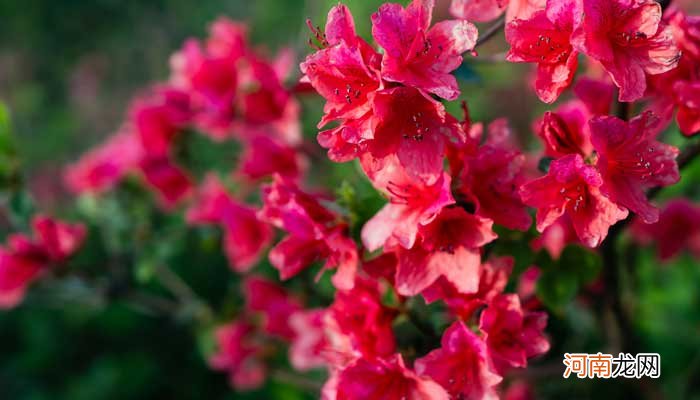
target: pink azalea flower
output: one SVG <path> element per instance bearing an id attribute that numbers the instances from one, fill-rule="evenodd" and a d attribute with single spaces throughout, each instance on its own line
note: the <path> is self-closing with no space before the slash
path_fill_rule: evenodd
<path id="1" fill-rule="evenodd" d="M 587 111 L 592 115 L 606 115 L 610 113 L 614 98 L 614 85 L 608 80 L 600 80 L 583 77 L 578 80 L 573 89 L 579 100 L 584 104 Z"/>
<path id="2" fill-rule="evenodd" d="M 320 400 L 337 400 L 337 394 L 338 390 L 337 387 L 338 383 L 339 371 L 331 370 L 329 374 L 328 378 L 322 387 L 320 395 Z"/>
<path id="3" fill-rule="evenodd" d="M 373 139 L 368 143 L 368 151 L 376 158 L 382 158 L 395 153 L 400 163 L 408 174 L 429 184 L 434 183 L 440 176 L 443 170 L 443 159 L 447 143 L 463 140 L 463 135 L 457 122 L 451 115 L 447 114 L 442 104 L 417 90 L 405 87 L 398 87 L 378 92 L 375 98 L 373 113 L 376 122 Z"/>
<path id="4" fill-rule="evenodd" d="M 278 72 L 275 65 L 250 54 L 246 59 L 247 74 L 240 84 L 240 94 L 238 103 L 240 114 L 240 118 L 234 121 L 233 129 L 237 131 L 244 139 L 262 135 L 271 136 L 288 145 L 298 145 L 301 141 L 301 130 L 299 122 L 299 104 L 283 84 L 284 76 L 280 76 L 284 71 Z"/>
<path id="5" fill-rule="evenodd" d="M 139 138 L 129 131 L 123 130 L 111 137 L 103 144 L 84 155 L 75 163 L 69 166 L 65 172 L 64 179 L 69 189 L 75 194 L 84 192 L 101 193 L 110 190 L 130 171 L 135 168 L 142 157 L 143 150 Z"/>
<path id="6" fill-rule="evenodd" d="M 86 235 L 86 228 L 81 224 L 69 224 L 47 217 L 39 215 L 33 218 L 32 225 L 37 244 L 45 251 L 50 261 L 55 262 L 62 262 L 75 253 L 78 248 L 82 245 Z"/>
<path id="7" fill-rule="evenodd" d="M 187 222 L 191 224 L 215 224 L 221 222 L 228 208 L 230 208 L 233 200 L 220 180 L 215 174 L 209 174 L 201 185 L 197 191 L 197 195 L 186 215 Z"/>
<path id="8" fill-rule="evenodd" d="M 584 158 L 591 157 L 593 149 L 590 139 L 590 130 L 588 121 L 595 116 L 608 115 L 612 104 L 614 87 L 606 82 L 583 78 L 578 81 L 574 87 L 574 91 L 578 98 L 564 103 L 552 112 L 546 112 L 541 120 L 536 122 L 535 131 L 544 143 L 546 156 L 557 158 L 569 154 L 579 154 Z"/>
<path id="9" fill-rule="evenodd" d="M 273 247 L 269 254 L 269 261 L 280 273 L 280 279 L 287 280 L 296 275 L 316 262 L 319 262 L 329 257 L 329 249 L 324 240 L 311 237 L 306 237 L 290 235 L 281 240 L 277 245 Z"/>
<path id="10" fill-rule="evenodd" d="M 676 82 L 674 86 L 676 102 L 678 106 L 677 122 L 682 133 L 688 136 L 694 135 L 700 133 L 700 79 L 691 83 L 687 82 Z"/>
<path id="11" fill-rule="evenodd" d="M 225 188 L 215 175 L 209 175 L 202 185 L 193 206 L 188 210 L 187 217 L 188 222 L 192 224 L 217 224 L 222 227 L 224 235 L 224 249 L 231 267 L 234 271 L 245 272 L 251 269 L 259 260 L 261 255 L 271 242 L 273 235 L 271 227 L 257 219 L 256 210 L 236 201 L 230 196 Z"/>
<path id="12" fill-rule="evenodd" d="M 306 371 L 315 368 L 326 366 L 328 362 L 325 353 L 328 349 L 329 345 L 326 339 L 324 328 L 324 322 L 327 313 L 325 309 L 314 309 L 297 311 L 289 317 L 289 325 L 293 331 L 294 335 L 289 350 L 289 356 L 290 362 L 295 369 L 302 371 Z"/>
<path id="13" fill-rule="evenodd" d="M 450 14 L 456 18 L 471 20 L 482 22 L 487 22 L 496 19 L 506 11 L 506 21 L 509 22 L 515 19 L 528 19 L 534 12 L 544 9 L 546 0 L 452 0 L 450 7 Z"/>
<path id="14" fill-rule="evenodd" d="M 583 243 L 590 247 L 597 247 L 607 235 L 609 227 L 618 221 L 627 217 L 628 211 L 614 203 L 602 194 L 600 189 L 603 184 L 603 180 L 599 172 L 593 167 L 586 164 L 579 154 L 570 154 L 552 162 L 549 173 L 545 176 L 525 184 L 520 190 L 523 201 L 530 206 L 537 208 L 536 222 L 538 231 L 542 232 L 563 215 L 568 215 L 578 236 Z"/>
<path id="15" fill-rule="evenodd" d="M 674 37 L 679 47 L 683 53 L 683 57 L 689 60 L 696 60 L 700 59 L 700 16 L 692 15 L 688 15 L 680 9 L 672 7 L 664 14 L 664 19 L 667 20 L 672 28 Z"/>
<path id="16" fill-rule="evenodd" d="M 390 283 L 393 286 L 395 286 L 395 277 L 398 263 L 398 259 L 395 252 L 383 252 L 378 256 L 368 260 L 365 260 L 362 264 L 362 270 L 368 274 L 372 279 L 383 279 Z"/>
<path id="17" fill-rule="evenodd" d="M 271 184 L 263 186 L 262 190 L 264 205 L 260 213 L 261 218 L 280 228 L 298 236 L 307 237 L 321 237 L 325 226 L 333 224 L 337 218 L 334 213 L 321 205 L 322 197 L 306 193 L 299 189 L 296 184 L 284 179 L 276 174 Z"/>
<path id="18" fill-rule="evenodd" d="M 317 136 L 317 140 L 320 146 L 328 150 L 328 158 L 336 162 L 346 162 L 355 159 L 363 153 L 367 146 L 368 141 L 373 135 L 371 127 L 373 120 L 370 113 L 359 119 L 347 121 L 337 127 L 319 132 Z"/>
<path id="19" fill-rule="evenodd" d="M 180 167 L 176 165 L 166 156 L 156 156 L 152 157 L 147 155 L 139 163 L 139 168 L 146 182 L 157 194 L 160 202 L 167 208 L 172 208 L 190 194 L 192 190 L 192 180 Z"/>
<path id="20" fill-rule="evenodd" d="M 391 247 L 397 244 L 407 249 L 412 248 L 416 242 L 419 226 L 429 224 L 445 206 L 454 203 L 450 190 L 451 177 L 444 172 L 433 185 L 427 185 L 419 181 L 415 181 L 410 178 L 394 156 L 380 161 L 375 165 L 371 159 L 363 159 L 363 166 L 377 188 L 387 191 L 390 201 L 371 219 L 362 228 L 362 240 L 368 251 L 374 251 L 383 246 Z"/>
<path id="21" fill-rule="evenodd" d="M 328 258 L 323 269 L 329 269 L 334 268 L 338 270 L 330 280 L 337 289 L 349 289 L 353 287 L 359 261 L 359 257 L 357 247 L 355 241 L 347 235 L 347 226 L 340 225 L 327 232 L 325 239 L 326 244 L 330 250 Z"/>
<path id="22" fill-rule="evenodd" d="M 157 192 L 162 203 L 167 207 L 172 207 L 190 192 L 192 183 L 190 177 L 170 160 L 171 149 L 174 138 L 189 124 L 192 116 L 188 93 L 168 87 L 156 87 L 145 96 L 137 99 L 131 106 L 127 127 L 101 147 L 88 154 L 81 161 L 66 172 L 66 181 L 73 191 L 88 191 L 99 192 L 111 188 L 132 169 L 140 170 L 148 185 Z"/>
<path id="23" fill-rule="evenodd" d="M 515 149 L 509 142 L 512 138 L 510 127 L 505 119 L 500 119 L 492 122 L 488 127 L 488 136 L 485 143 L 473 151 L 469 150 L 452 156 L 460 158 L 464 164 L 462 170 L 457 174 L 459 178 L 454 186 L 460 204 L 473 204 L 476 215 L 491 219 L 497 224 L 502 225 L 510 229 L 527 230 L 531 225 L 532 221 L 526 207 L 521 200 L 517 189 L 525 182 L 525 156 Z M 480 140 L 483 129 L 483 124 L 475 124 L 471 129 L 470 138 Z"/>
<path id="24" fill-rule="evenodd" d="M 482 22 L 487 22 L 495 19 L 504 13 L 510 1 L 508 0 L 451 0 L 450 11 L 451 15 L 457 18 Z"/>
<path id="25" fill-rule="evenodd" d="M 405 296 L 412 296 L 418 294 L 442 277 L 453 285 L 461 293 L 473 293 L 478 291 L 479 285 L 480 248 L 498 236 L 492 231 L 492 221 L 469 214 L 460 207 L 445 207 L 430 224 L 418 227 L 421 239 L 410 249 L 397 248 L 398 264 L 395 281 L 397 292 Z"/>
<path id="26" fill-rule="evenodd" d="M 82 244 L 86 235 L 86 230 L 84 226 L 77 224 L 69 224 L 44 216 L 35 216 L 32 221 L 33 239 L 23 234 L 13 234 L 8 237 L 6 247 L 0 249 L 0 308 L 10 308 L 15 306 L 21 301 L 28 286 L 54 265 L 63 262 L 75 253 Z"/>
<path id="27" fill-rule="evenodd" d="M 534 13 L 545 8 L 547 0 L 510 0 L 506 12 L 506 21 L 511 21 L 515 19 L 527 19 Z"/>
<path id="28" fill-rule="evenodd" d="M 295 337 L 295 333 L 290 325 L 289 316 L 302 309 L 299 301 L 286 291 L 283 287 L 261 277 L 255 276 L 249 276 L 244 279 L 243 284 L 243 292 L 247 308 L 252 311 L 261 312 L 264 318 L 263 321 L 265 331 L 271 335 L 275 335 L 287 340 L 291 340 Z"/>
<path id="29" fill-rule="evenodd" d="M 226 17 L 218 17 L 211 25 L 209 31 L 209 36 L 206 41 L 205 45 L 208 53 L 215 57 L 237 59 L 246 54 L 249 50 L 247 47 L 247 25 L 236 21 L 233 21 Z"/>
<path id="30" fill-rule="evenodd" d="M 629 102 L 637 100 L 644 95 L 646 88 L 646 76 L 664 73 L 676 67 L 681 54 L 674 42 L 671 29 L 662 22 L 662 9 L 658 2 L 651 0 L 583 0 L 583 20 L 573 34 L 572 42 L 577 50 L 600 62 L 620 89 L 619 100 Z"/>
<path id="31" fill-rule="evenodd" d="M 522 308 L 526 310 L 537 310 L 542 308 L 542 304 L 536 294 L 537 288 L 537 283 L 541 275 L 541 270 L 537 265 L 532 265 L 520 274 L 518 279 L 516 291 L 522 304 Z"/>
<path id="32" fill-rule="evenodd" d="M 486 345 L 482 339 L 466 327 L 463 322 L 457 321 L 447 328 L 443 334 L 440 348 L 415 361 L 415 370 L 417 374 L 431 377 L 446 389 L 452 398 L 460 398 L 482 400 L 499 398 L 495 388 L 501 381 L 502 377 L 494 371 Z"/>
<path id="33" fill-rule="evenodd" d="M 176 135 L 182 131 L 190 121 L 192 116 L 190 106 L 190 99 L 188 93 L 168 87 L 157 87 L 145 96 L 137 99 L 131 106 L 129 119 L 136 135 L 140 138 L 145 153 L 152 157 L 161 157 L 170 154 L 171 145 Z"/>
<path id="34" fill-rule="evenodd" d="M 536 285 L 539 278 L 541 274 L 541 271 L 539 267 L 532 265 L 522 272 L 519 278 L 517 289 L 517 293 L 521 300 L 526 300 L 535 296 L 536 290 Z"/>
<path id="35" fill-rule="evenodd" d="M 257 135 L 246 142 L 241 159 L 240 166 L 237 173 L 249 179 L 254 181 L 271 176 L 276 173 L 286 179 L 296 179 L 301 174 L 303 166 L 303 160 L 295 149 L 281 141 L 266 135 Z"/>
<path id="36" fill-rule="evenodd" d="M 511 48 L 507 55 L 507 60 L 513 62 L 529 62 L 537 64 L 537 78 L 535 84 L 538 97 L 546 103 L 553 103 L 565 89 L 570 86 L 575 74 L 578 64 L 578 52 L 573 49 L 570 39 L 581 13 L 579 0 L 567 0 L 553 1 L 549 0 L 545 10 L 535 12 L 529 19 L 516 19 L 507 24 L 505 31 L 506 39 L 510 44 Z"/>
<path id="37" fill-rule="evenodd" d="M 382 61 L 382 76 L 385 80 L 402 83 L 434 94 L 448 100 L 455 100 L 459 95 L 459 89 L 455 77 L 450 74 L 462 63 L 461 54 L 472 49 L 476 43 L 478 33 L 476 27 L 465 20 L 452 20 L 442 21 L 430 27 L 434 0 L 413 0 L 406 8 L 394 3 L 383 4 L 376 13 L 372 15 L 372 34 L 376 41 L 385 51 Z"/>
<path id="38" fill-rule="evenodd" d="M 652 224 L 648 224 L 636 219 L 632 227 L 633 237 L 639 242 L 646 244 L 654 244 L 657 249 L 658 257 L 664 262 L 672 259 L 685 249 L 689 249 L 696 258 L 700 258 L 700 206 L 696 205 L 685 199 L 676 199 L 669 202 L 662 210 L 658 221 Z"/>
<path id="39" fill-rule="evenodd" d="M 275 174 L 273 184 L 263 187 L 264 208 L 258 213 L 261 219 L 289 232 L 288 236 L 275 246 L 270 253 L 269 258 L 273 266 L 280 271 L 281 280 L 289 279 L 316 261 L 326 260 L 324 269 L 338 268 L 332 280 L 336 288 L 348 289 L 352 288 L 358 261 L 357 250 L 354 241 L 346 235 L 347 226 L 339 220 L 338 216 L 322 205 L 319 198 L 303 192 L 293 184 Z"/>
<path id="40" fill-rule="evenodd" d="M 527 382 L 523 381 L 515 381 L 509 385 L 503 396 L 504 400 L 535 400 L 536 398 L 532 388 Z"/>
<path id="41" fill-rule="evenodd" d="M 331 347 L 335 344 L 342 344 L 335 351 L 348 353 L 343 361 L 351 360 L 358 357 L 369 358 L 389 356 L 395 352 L 396 345 L 392 327 L 393 320 L 396 316 L 396 311 L 383 306 L 381 299 L 382 294 L 377 283 L 366 279 L 358 279 L 354 287 L 349 291 L 337 290 L 333 304 L 328 309 L 328 315 L 331 320 L 326 323 Z"/>
<path id="42" fill-rule="evenodd" d="M 678 47 L 682 53 L 677 68 L 664 73 L 648 77 L 648 94 L 653 98 L 649 109 L 662 118 L 662 127 L 671 122 L 677 106 L 678 110 L 677 120 L 682 133 L 689 135 L 695 134 L 699 128 L 696 112 L 697 107 L 693 105 L 693 88 L 700 80 L 700 73 L 697 69 L 697 64 L 700 60 L 700 17 L 688 16 L 682 11 L 674 6 L 664 12 L 664 21 L 668 23 Z"/>
<path id="43" fill-rule="evenodd" d="M 260 357 L 263 350 L 261 344 L 257 343 L 254 336 L 255 328 L 246 322 L 235 321 L 228 324 L 220 326 L 215 330 L 215 337 L 219 350 L 209 358 L 210 367 L 215 370 L 227 372 L 232 387 L 239 390 L 250 390 L 261 386 L 264 381 L 266 373 L 265 367 Z"/>
<path id="44" fill-rule="evenodd" d="M 284 88 L 273 66 L 259 58 L 250 56 L 247 61 L 250 69 L 251 80 L 259 85 L 255 87 L 248 88 L 241 101 L 241 109 L 244 120 L 248 123 L 257 125 L 269 123 L 279 119 L 283 116 L 285 108 L 290 100 L 290 95 Z"/>
<path id="45" fill-rule="evenodd" d="M 474 293 L 463 294 L 459 292 L 455 286 L 443 278 L 440 279 L 422 293 L 427 302 L 432 302 L 438 300 L 443 300 L 452 314 L 466 321 L 470 319 L 476 310 L 492 301 L 498 295 L 502 293 L 506 286 L 514 264 L 514 259 L 511 257 L 500 257 L 491 259 L 480 266 L 479 273 L 478 290 Z"/>
<path id="46" fill-rule="evenodd" d="M 675 159 L 679 152 L 677 148 L 655 141 L 656 132 L 653 128 L 657 121 L 651 113 L 647 112 L 627 122 L 614 117 L 599 117 L 590 121 L 592 143 L 599 157 L 596 165 L 603 179 L 601 191 L 617 203 L 640 215 L 645 222 L 652 223 L 658 221 L 658 210 L 647 199 L 645 190 L 652 187 L 670 185 L 679 181 L 680 177 Z"/>
<path id="47" fill-rule="evenodd" d="M 549 254 L 551 258 L 555 260 L 559 259 L 565 247 L 569 244 L 580 243 L 580 241 L 569 217 L 565 214 L 543 230 L 539 236 L 532 240 L 531 245 L 533 250 L 545 249 Z"/>
<path id="48" fill-rule="evenodd" d="M 345 5 L 339 4 L 329 11 L 324 37 L 326 47 L 308 56 L 300 66 L 302 72 L 314 88 L 327 101 L 324 109 L 325 115 L 319 124 L 320 128 L 330 121 L 338 119 L 351 120 L 360 118 L 371 110 L 374 92 L 383 86 L 379 74 L 380 64 L 380 56 L 363 40 L 357 36 L 352 15 Z"/>
<path id="49" fill-rule="evenodd" d="M 679 108 L 677 118 L 678 123 L 682 133 L 686 135 L 693 135 L 700 129 L 697 108 L 694 93 L 700 80 L 700 71 L 696 68 L 700 58 L 700 17 L 686 15 L 683 11 L 675 7 L 670 7 L 664 14 L 664 19 L 669 25 L 673 33 L 674 38 L 682 54 L 677 68 L 658 75 L 650 76 L 648 80 L 649 88 L 648 92 L 652 97 L 653 101 L 650 108 L 655 114 L 660 115 L 665 123 L 670 123 L 675 107 Z"/>
<path id="50" fill-rule="evenodd" d="M 172 71 L 171 84 L 191 94 L 195 114 L 194 118 L 196 123 L 206 133 L 218 140 L 226 138 L 230 133 L 231 125 L 235 115 L 234 104 L 237 94 L 239 81 L 238 70 L 238 61 L 245 55 L 246 29 L 242 25 L 223 19 L 219 19 L 212 25 L 209 40 L 204 46 L 194 39 L 187 40 L 182 49 L 171 57 L 171 67 Z"/>
<path id="51" fill-rule="evenodd" d="M 527 366 L 527 359 L 548 352 L 550 345 L 543 332 L 547 322 L 547 314 L 543 312 L 535 312 L 523 311 L 518 296 L 514 294 L 504 294 L 495 298 L 481 314 L 479 328 L 483 334 L 491 356 L 499 371 L 504 371 L 509 367 L 523 368 Z"/>
<path id="52" fill-rule="evenodd" d="M 376 400 L 449 400 L 449 394 L 437 383 L 428 377 L 420 376 L 406 367 L 400 353 L 388 359 L 359 359 L 352 365 L 340 372 L 337 379 L 336 400 L 353 400 L 357 399 Z"/>
<path id="53" fill-rule="evenodd" d="M 536 132 L 545 144 L 545 155 L 558 158 L 570 154 L 578 154 L 585 158 L 592 154 L 593 148 L 590 139 L 590 130 L 588 124 L 590 116 L 583 105 L 580 101 L 575 100 L 567 103 L 554 112 L 549 111 L 545 113 L 542 119 L 537 123 Z"/>
<path id="54" fill-rule="evenodd" d="M 18 246 L 20 241 L 28 240 L 22 236 L 9 236 L 8 241 L 13 248 L 5 249 L 0 247 L 0 308 L 12 308 L 21 302 L 28 286 L 40 276 L 47 266 L 46 254 L 39 248 L 35 246 L 31 246 L 29 242 L 27 246 Z"/>

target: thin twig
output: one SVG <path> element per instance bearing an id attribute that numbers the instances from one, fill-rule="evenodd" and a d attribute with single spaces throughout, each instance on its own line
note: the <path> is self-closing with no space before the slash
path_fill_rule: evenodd
<path id="1" fill-rule="evenodd" d="M 501 16 L 496 22 L 485 30 L 483 34 L 480 35 L 474 47 L 474 49 L 479 47 L 488 41 L 505 27 L 505 16 Z"/>
<path id="2" fill-rule="evenodd" d="M 700 140 L 687 146 L 680 154 L 677 159 L 679 169 L 683 169 L 697 157 L 700 155 Z"/>
<path id="3" fill-rule="evenodd" d="M 299 375 L 287 371 L 281 370 L 273 370 L 270 375 L 272 379 L 282 383 L 284 383 L 299 387 L 316 393 L 320 392 L 322 387 L 322 383 L 318 381 Z"/>
<path id="4" fill-rule="evenodd" d="M 151 315 L 174 315 L 179 308 L 179 304 L 169 299 L 139 291 L 132 291 L 122 296 L 127 305 L 136 310 Z"/>
<path id="5" fill-rule="evenodd" d="M 618 331 L 610 337 L 620 337 L 621 351 L 628 352 L 632 352 L 636 347 L 636 340 L 634 330 L 628 314 L 624 308 L 622 301 L 622 284 L 620 278 L 620 274 L 621 270 L 618 255 L 616 249 L 616 242 L 613 236 L 613 241 L 609 238 L 604 241 L 601 247 L 601 253 L 604 266 L 603 273 L 603 277 L 605 284 L 604 299 L 607 306 L 609 306 L 616 323 Z M 615 238 L 618 234 L 611 229 L 611 234 L 615 233 Z"/>
<path id="6" fill-rule="evenodd" d="M 472 62 L 479 63 L 501 63 L 506 61 L 507 52 L 502 52 L 498 53 L 487 55 L 477 57 L 473 58 Z"/>
<path id="7" fill-rule="evenodd" d="M 163 265 L 159 265 L 155 267 L 155 275 L 161 284 L 173 294 L 180 302 L 187 303 L 197 300 L 197 296 L 187 283 L 169 268 Z"/>
<path id="8" fill-rule="evenodd" d="M 188 309 L 193 317 L 201 322 L 210 319 L 213 314 L 212 310 L 206 302 L 199 298 L 195 292 L 191 288 L 182 278 L 165 265 L 160 265 L 155 268 L 155 275 L 161 284 L 175 296 L 180 304 L 181 309 Z"/>

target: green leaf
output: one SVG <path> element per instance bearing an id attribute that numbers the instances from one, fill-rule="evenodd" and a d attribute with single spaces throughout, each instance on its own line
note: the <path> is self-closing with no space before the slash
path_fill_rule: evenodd
<path id="1" fill-rule="evenodd" d="M 548 173 L 551 163 L 554 159 L 555 158 L 549 157 L 542 157 L 538 162 L 538 170 L 544 173 Z"/>
<path id="2" fill-rule="evenodd" d="M 591 282 L 599 275 L 602 267 L 602 261 L 597 254 L 580 246 L 567 246 L 563 252 L 559 261 L 560 267 L 572 269 L 577 276 L 580 284 L 585 284 Z"/>
<path id="3" fill-rule="evenodd" d="M 538 254 L 535 262 L 542 270 L 542 275 L 538 281 L 537 288 L 537 295 L 547 306 L 555 310 L 562 310 L 570 301 L 574 299 L 581 287 L 595 279 L 598 275 L 602 267 L 602 261 L 597 253 L 580 246 L 567 246 L 558 260 L 552 260 L 548 253 L 543 251 Z"/>
<path id="4" fill-rule="evenodd" d="M 155 272 L 157 265 L 152 258 L 146 257 L 137 261 L 134 271 L 134 277 L 136 281 L 142 284 L 150 282 L 155 274 Z"/>
<path id="5" fill-rule="evenodd" d="M 5 153 L 14 147 L 11 132 L 12 132 L 10 114 L 8 109 L 4 103 L 0 102 L 0 153 Z"/>
<path id="6" fill-rule="evenodd" d="M 539 299 L 550 308 L 556 310 L 561 310 L 576 296 L 579 287 L 576 275 L 564 271 L 550 270 L 545 270 L 538 280 L 536 292 Z"/>
<path id="7" fill-rule="evenodd" d="M 36 212 L 33 200 L 28 192 L 23 190 L 19 190 L 11 193 L 9 198 L 9 202 L 8 206 L 10 219 L 13 225 L 24 228 L 28 228 L 32 217 Z"/>
<path id="8" fill-rule="evenodd" d="M 12 133 L 10 114 L 6 106 L 0 101 L 0 184 L 4 188 L 10 188 L 15 187 L 19 179 L 18 173 L 19 171 L 19 161 L 17 157 L 14 140 Z"/>

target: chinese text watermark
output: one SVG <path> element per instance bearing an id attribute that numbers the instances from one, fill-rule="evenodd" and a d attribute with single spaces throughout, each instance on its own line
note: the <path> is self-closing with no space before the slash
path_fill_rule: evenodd
<path id="1" fill-rule="evenodd" d="M 657 378 L 660 377 L 661 361 L 659 353 L 641 353 L 634 355 L 627 353 L 621 353 L 616 357 L 610 354 L 605 354 L 598 352 L 597 354 L 577 353 L 564 353 L 563 364 L 567 367 L 563 374 L 563 378 L 569 378 L 572 374 L 579 378 L 632 378 L 639 379 L 643 377 Z"/>

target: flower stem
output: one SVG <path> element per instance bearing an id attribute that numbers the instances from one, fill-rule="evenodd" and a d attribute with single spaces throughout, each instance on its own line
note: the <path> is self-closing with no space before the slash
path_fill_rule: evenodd
<path id="1" fill-rule="evenodd" d="M 193 317 L 201 322 L 210 319 L 213 314 L 209 306 L 201 299 L 197 295 L 183 279 L 168 267 L 164 265 L 160 265 L 155 268 L 155 276 L 162 285 L 174 295 L 180 305 L 191 312 Z"/>
<path id="2" fill-rule="evenodd" d="M 485 30 L 483 34 L 480 34 L 480 37 L 478 38 L 474 48 L 475 49 L 479 47 L 488 41 L 493 37 L 505 27 L 505 16 L 501 16 L 496 22 Z"/>

